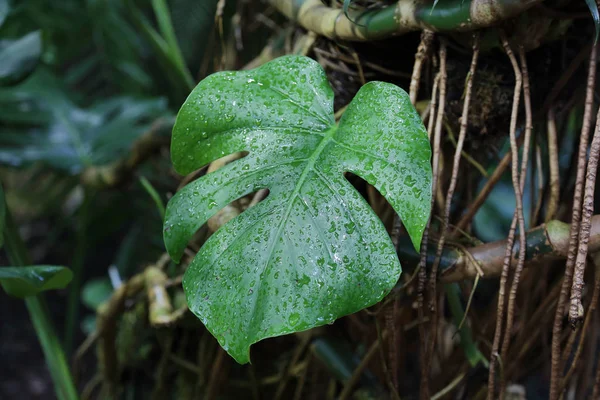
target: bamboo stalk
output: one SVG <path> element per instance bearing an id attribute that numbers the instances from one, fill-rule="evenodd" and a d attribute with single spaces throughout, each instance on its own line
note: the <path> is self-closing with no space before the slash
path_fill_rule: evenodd
<path id="1" fill-rule="evenodd" d="M 395 36 L 418 30 L 427 29 L 434 31 L 469 31 L 491 26 L 517 15 L 541 2 L 541 0 L 449 0 L 432 7 L 432 2 L 408 0 L 399 0 L 394 4 L 384 8 L 354 11 L 350 10 L 347 17 L 342 9 L 329 7 L 318 0 L 269 0 L 270 3 L 291 20 L 295 21 L 308 30 L 332 39 L 355 41 L 364 41 Z"/>

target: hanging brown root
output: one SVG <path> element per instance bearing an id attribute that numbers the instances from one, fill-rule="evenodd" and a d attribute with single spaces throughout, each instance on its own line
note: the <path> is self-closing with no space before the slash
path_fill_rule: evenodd
<path id="1" fill-rule="evenodd" d="M 418 274 L 417 291 L 419 341 L 420 345 L 420 365 L 421 369 L 420 390 L 420 398 L 423 400 L 429 399 L 429 368 L 427 356 L 427 336 L 425 320 L 424 303 L 424 298 L 425 286 L 427 278 L 426 271 L 428 233 L 431 219 L 429 219 L 422 238 L 420 253 L 420 258 L 416 273 Z"/>
<path id="2" fill-rule="evenodd" d="M 597 253 L 593 255 L 593 262 L 595 269 L 595 279 L 593 293 L 581 332 L 578 345 L 570 367 L 561 384 L 559 392 L 562 393 L 577 367 L 580 360 L 586 337 L 591 320 L 597 307 L 598 299 L 600 295 L 600 254 Z M 572 351 L 571 346 L 567 346 L 568 354 Z"/>
<path id="3" fill-rule="evenodd" d="M 439 107 L 437 111 L 435 127 L 433 153 L 433 182 L 432 187 L 434 198 L 440 187 L 439 176 L 440 172 L 441 144 L 441 139 L 446 99 L 447 76 L 446 71 L 446 42 L 441 39 L 440 46 L 440 62 Z M 436 290 L 436 276 L 433 269 L 429 276 L 430 290 L 430 309 L 435 314 L 436 298 L 435 294 Z M 434 328 L 431 332 L 435 332 Z"/>
<path id="4" fill-rule="evenodd" d="M 426 272 L 427 254 L 427 248 L 431 218 L 430 217 L 424 230 L 421 243 L 419 264 L 416 272 L 418 277 L 417 290 L 417 302 L 418 306 L 420 353 L 421 378 L 420 385 L 420 398 L 424 400 L 429 399 L 429 369 L 427 355 L 427 337 L 426 326 L 424 322 L 425 315 L 424 308 L 424 295 L 427 276 Z M 441 73 L 438 73 L 434 81 L 432 93 L 431 109 L 428 126 L 428 136 L 430 141 L 435 128 L 434 123 L 436 113 L 437 99 L 437 94 Z M 437 185 L 437 169 L 439 161 L 439 153 L 434 152 L 432 164 L 434 172 L 432 186 L 433 193 Z M 434 199 L 432 195 L 431 207 L 433 213 Z"/>
<path id="5" fill-rule="evenodd" d="M 503 157 L 488 180 L 467 209 L 459 221 L 455 226 L 453 236 L 456 236 L 460 231 L 465 229 L 472 220 L 489 195 L 508 167 L 511 163 L 512 157 L 512 152 L 507 152 Z M 577 67 L 581 61 L 579 63 L 575 63 L 569 67 L 569 71 L 563 75 L 560 82 L 567 80 L 574 72 L 570 70 Z M 519 149 L 524 140 L 524 136 L 522 134 L 518 139 L 518 143 Z M 555 86 L 554 90 L 558 90 L 564 86 L 564 81 L 561 85 Z"/>
<path id="6" fill-rule="evenodd" d="M 530 94 L 529 77 L 524 49 L 520 45 L 519 53 L 522 71 L 523 90 L 526 118 L 523 156 L 521 164 L 519 188 L 522 195 L 527 175 L 527 168 L 529 160 L 529 153 L 531 137 L 533 128 L 532 121 L 532 112 Z M 512 282 L 508 302 L 506 327 L 501 350 L 501 355 L 502 359 L 507 360 L 508 351 L 514 318 L 514 311 L 518 287 L 520 278 L 524 265 L 526 251 L 519 251 L 519 255 Z M 520 232 L 524 232 L 524 219 L 522 201 L 521 197 L 521 205 L 519 208 L 519 199 L 517 199 L 517 209 L 514 217 L 518 218 Z M 520 249 L 526 249 L 526 235 L 520 234 L 519 241 L 520 245 Z M 511 60 L 514 67 L 517 67 L 516 59 Z M 503 387 L 500 388 L 501 398 L 504 393 Z"/>
<path id="7" fill-rule="evenodd" d="M 548 112 L 547 121 L 547 134 L 548 142 L 549 164 L 549 176 L 550 194 L 545 217 L 545 221 L 547 222 L 553 219 L 558 208 L 560 192 L 559 167 L 558 158 L 557 131 L 554 110 L 551 106 Z"/>
<path id="8" fill-rule="evenodd" d="M 390 371 L 392 384 L 395 390 L 398 391 L 398 378 L 399 374 L 398 353 L 398 336 L 396 326 L 396 316 L 398 315 L 399 305 L 399 300 L 398 296 L 395 296 L 392 303 L 391 307 L 387 307 L 385 315 L 385 322 L 386 330 L 391 333 L 389 340 L 389 348 L 387 353 L 388 357 L 388 363 Z"/>
<path id="9" fill-rule="evenodd" d="M 584 283 L 584 275 L 588 252 L 588 245 L 590 236 L 591 220 L 594 208 L 594 195 L 598 163 L 600 156 L 600 108 L 599 108 L 597 117 L 596 129 L 592 140 L 588 162 L 586 179 L 584 193 L 582 214 L 580 226 L 578 249 L 573 277 L 570 300 L 569 321 L 574 326 L 579 324 L 583 318 L 584 312 L 581 300 Z"/>
<path id="10" fill-rule="evenodd" d="M 437 297 L 436 288 L 437 274 L 448 228 L 451 205 L 457 182 L 462 150 L 465 141 L 468 123 L 468 117 L 472 88 L 472 84 L 476 69 L 479 52 L 479 34 L 474 34 L 473 55 L 471 65 L 466 84 L 466 89 L 461 120 L 461 126 L 458 140 L 453 162 L 453 166 L 450 184 L 446 197 L 444 211 L 444 216 L 442 220 L 441 236 L 438 242 L 436 254 L 429 278 L 430 288 L 429 296 L 430 300 L 431 317 L 431 321 L 429 343 L 427 350 L 427 362 L 430 366 L 435 344 L 437 325 Z M 441 101 L 437 116 L 435 140 L 438 140 L 441 135 L 441 130 L 443 123 L 443 117 L 445 98 L 445 48 L 443 55 L 440 49 L 440 71 L 444 71 L 441 79 L 440 92 Z M 434 188 L 438 188 L 437 184 Z"/>
<path id="11" fill-rule="evenodd" d="M 436 252 L 436 256 L 432 267 L 430 279 L 436 280 L 442 251 L 444 246 L 448 228 L 450 212 L 453 198 L 457 183 L 462 151 L 466 137 L 471 96 L 474 76 L 476 70 L 479 53 L 479 34 L 474 34 L 473 53 L 470 69 L 467 76 L 465 96 L 463 106 L 459 136 L 453 160 L 453 165 L 449 187 L 447 192 L 440 238 L 439 238 Z"/>
<path id="12" fill-rule="evenodd" d="M 554 319 L 551 352 L 552 359 L 551 363 L 550 400 L 557 400 L 559 396 L 560 375 L 562 370 L 560 342 L 565 305 L 571 284 L 577 249 L 581 216 L 581 205 L 586 164 L 586 156 L 590 130 L 592 122 L 592 112 L 595 82 L 596 66 L 596 46 L 593 46 L 590 57 L 583 121 L 578 152 L 576 177 L 573 201 L 568 255 L 562 284 Z"/>
<path id="13" fill-rule="evenodd" d="M 505 35 L 502 32 L 501 37 L 503 46 L 513 66 L 515 77 L 515 86 L 509 134 L 510 135 L 512 176 L 513 187 L 516 199 L 516 213 L 521 234 L 520 236 L 524 238 L 523 231 L 525 233 L 522 209 L 522 201 L 519 176 L 518 151 L 516 136 L 516 128 L 522 82 L 522 75 Z M 514 216 L 508 236 L 498 296 L 498 305 L 496 325 L 490 360 L 488 383 L 488 399 L 494 399 L 495 393 L 495 370 L 502 332 L 502 328 L 504 317 L 505 296 L 506 284 L 508 280 L 512 250 L 515 236 L 516 222 Z M 501 395 L 504 391 L 504 383 L 501 378 L 500 387 Z M 525 252 L 520 251 L 519 259 L 521 259 L 521 253 Z M 511 333 L 507 332 L 505 334 L 509 335 Z M 523 245 L 520 249 L 524 249 Z"/>
<path id="14" fill-rule="evenodd" d="M 447 79 L 446 70 L 446 42 L 441 39 L 439 54 L 440 61 L 439 78 L 439 104 L 435 118 L 435 129 L 433 137 L 433 159 L 432 163 L 433 167 L 432 190 L 432 214 L 435 202 L 435 193 L 437 193 L 439 182 L 439 165 L 441 153 L 441 134 L 443 123 L 445 104 Z M 428 377 L 436 338 L 436 316 L 437 312 L 436 295 L 436 276 L 429 274 L 429 307 L 430 313 L 429 336 L 425 341 L 426 345 L 422 350 L 424 353 L 424 365 L 422 365 L 421 390 L 421 399 L 429 399 Z M 427 230 L 431 228 L 429 223 Z M 425 273 L 425 268 L 423 268 L 423 273 Z M 431 118 L 435 117 L 432 114 Z"/>
<path id="15" fill-rule="evenodd" d="M 473 82 L 477 66 L 479 54 L 479 33 L 475 33 L 473 39 L 473 53 L 470 68 L 467 77 L 463 107 L 460 122 L 460 126 L 459 137 L 456 146 L 453 162 L 450 184 L 447 192 L 442 225 L 441 235 L 439 239 L 431 275 L 432 279 L 436 279 L 442 252 L 448 230 L 449 220 L 452 202 L 457 183 L 463 146 L 465 141 L 468 125 L 468 121 Z"/>
<path id="16" fill-rule="evenodd" d="M 434 34 L 431 30 L 424 29 L 421 34 L 421 40 L 416 53 L 415 57 L 415 61 L 412 74 L 409 90 L 409 94 L 411 102 L 414 106 L 416 104 L 420 83 L 422 69 L 424 61 L 426 60 L 428 55 L 429 49 L 433 40 Z"/>

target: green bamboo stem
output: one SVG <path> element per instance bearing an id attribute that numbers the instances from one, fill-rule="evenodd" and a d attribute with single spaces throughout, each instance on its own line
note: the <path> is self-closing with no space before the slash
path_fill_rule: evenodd
<path id="1" fill-rule="evenodd" d="M 384 8 L 361 11 L 350 11 L 347 18 L 342 9 L 325 6 L 320 0 L 269 0 L 271 4 L 290 19 L 297 22 L 308 30 L 330 38 L 353 41 L 362 41 L 385 38 L 423 29 L 435 31 L 467 31 L 488 27 L 515 16 L 541 2 L 543 0 L 446 0 L 432 8 L 433 2 L 421 0 L 400 0 L 395 4 Z"/>
<path id="2" fill-rule="evenodd" d="M 563 259 L 567 257 L 569 238 L 569 225 L 563 222 L 554 220 L 530 230 L 526 235 L 526 267 L 536 264 L 541 264 L 549 259 Z M 450 245 L 444 248 L 440 261 L 439 272 L 439 279 L 443 282 L 456 282 L 467 279 L 474 279 L 478 273 L 478 269 L 473 264 L 465 252 Z M 484 244 L 466 249 L 484 273 L 484 278 L 497 277 L 501 275 L 506 240 Z M 400 260 L 408 265 L 418 262 L 419 256 L 415 251 L 408 236 L 404 235 L 399 238 L 398 253 Z M 594 215 L 592 219 L 589 246 L 589 253 L 600 252 L 600 215 Z M 431 265 L 435 257 L 435 242 L 428 246 L 427 257 L 427 264 Z M 512 258 L 516 261 L 519 251 L 519 244 L 516 238 Z"/>
<path id="3" fill-rule="evenodd" d="M 38 338 L 44 354 L 49 371 L 55 386 L 55 391 L 58 399 L 63 400 L 74 400 L 78 399 L 77 393 L 64 353 L 57 335 L 56 334 L 44 300 L 42 296 L 38 296 L 25 298 L 25 302 Z M 10 214 L 7 209 L 6 216 L 6 223 L 4 229 L 6 252 L 10 262 L 15 266 L 23 266 L 32 265 L 31 259 L 14 223 Z"/>

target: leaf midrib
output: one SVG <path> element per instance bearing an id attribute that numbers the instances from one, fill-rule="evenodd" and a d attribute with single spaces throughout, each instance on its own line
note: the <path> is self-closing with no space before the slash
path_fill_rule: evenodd
<path id="1" fill-rule="evenodd" d="M 261 271 L 261 275 L 267 269 L 271 261 L 276 243 L 281 234 L 293 207 L 294 202 L 298 195 L 308 175 L 314 168 L 315 163 L 327 145 L 334 140 L 333 138 L 337 130 L 337 126 L 334 125 L 324 132 L 323 138 L 315 150 L 309 158 L 306 166 L 303 170 L 290 197 L 289 203 L 284 213 L 271 242 L 267 253 L 268 257 Z M 248 326 L 249 327 L 253 326 L 254 318 L 256 315 L 256 310 L 261 291 L 262 280 L 258 280 L 257 294 L 252 309 L 252 316 Z"/>

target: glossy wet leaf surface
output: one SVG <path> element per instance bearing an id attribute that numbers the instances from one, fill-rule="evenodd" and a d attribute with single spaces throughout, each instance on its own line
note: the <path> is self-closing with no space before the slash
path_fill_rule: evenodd
<path id="1" fill-rule="evenodd" d="M 71 270 L 65 267 L 57 266 L 39 265 L 41 266 L 13 267 L 0 267 L 0 283 L 6 292 L 10 295 L 21 298 L 35 295 L 43 291 L 64 288 L 70 283 L 73 275 Z"/>
<path id="2" fill-rule="evenodd" d="M 167 206 L 164 237 L 168 252 L 176 260 L 180 259 L 188 241 L 200 226 L 228 203 L 262 188 L 269 188 L 269 196 L 231 221 L 210 237 L 188 268 L 183 281 L 189 307 L 202 321 L 228 353 L 241 363 L 249 362 L 249 345 L 262 339 L 319 326 L 377 303 L 397 283 L 401 269 L 390 239 L 382 223 L 362 197 L 344 177 L 344 172 L 351 172 L 365 179 L 384 195 L 398 213 L 417 249 L 430 211 L 431 186 L 430 147 L 425 130 L 406 93 L 401 89 L 388 83 L 372 82 L 362 87 L 336 127 L 333 110 L 333 92 L 320 65 L 307 57 L 287 56 L 272 61 L 255 70 L 212 74 L 196 87 L 180 110 L 173 132 L 171 154 L 176 171 L 184 175 L 228 154 L 247 150 L 248 155 L 189 184 L 173 197 Z"/>

